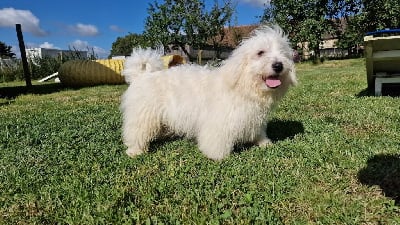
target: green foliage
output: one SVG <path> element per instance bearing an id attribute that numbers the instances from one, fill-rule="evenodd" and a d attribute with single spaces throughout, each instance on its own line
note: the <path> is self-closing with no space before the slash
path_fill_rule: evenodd
<path id="1" fill-rule="evenodd" d="M 127 56 L 131 53 L 133 48 L 138 47 L 150 47 L 148 41 L 143 36 L 143 35 L 131 33 L 123 37 L 118 37 L 116 41 L 112 43 L 112 48 L 111 50 L 110 57 L 115 56 Z"/>
<path id="2" fill-rule="evenodd" d="M 165 0 L 163 4 L 159 4 L 156 0 L 153 4 L 149 4 L 148 13 L 149 15 L 146 20 L 144 36 L 150 41 L 152 47 L 161 44 L 166 48 L 170 45 L 174 45 L 180 47 L 189 58 L 189 54 L 186 50 L 186 44 L 200 50 L 211 38 L 222 34 L 223 27 L 230 22 L 233 11 L 233 7 L 231 1 L 226 1 L 222 7 L 216 1 L 210 11 L 206 11 L 204 1 L 200 0 L 191 1 L 187 0 L 182 1 L 174 0 Z"/>
<path id="3" fill-rule="evenodd" d="M 264 13 L 261 17 L 262 21 L 277 23 L 283 27 L 285 31 L 289 33 L 292 43 L 302 43 L 307 42 L 311 51 L 315 52 L 315 57 L 319 59 L 319 47 L 324 37 L 336 37 L 338 41 L 335 46 L 347 50 L 352 55 L 363 42 L 363 38 L 367 32 L 385 28 L 398 28 L 400 25 L 400 2 L 396 0 L 376 0 L 372 1 L 362 0 L 342 0 L 338 1 L 328 0 L 299 1 L 293 0 L 275 0 L 266 6 Z"/>
<path id="4" fill-rule="evenodd" d="M 0 41 L 0 59 L 11 59 L 15 58 L 15 52 L 14 54 L 11 50 L 11 46 L 7 46 L 5 43 Z"/>
<path id="5" fill-rule="evenodd" d="M 36 79 L 41 78 L 45 76 L 50 75 L 58 71 L 58 67 L 59 68 L 63 62 L 63 61 L 57 58 L 56 58 L 45 56 L 45 57 L 33 59 L 30 63 L 31 77 L 32 79 Z"/>
<path id="6" fill-rule="evenodd" d="M 11 60 L 12 59 L 2 60 L 0 58 L 0 83 L 4 82 L 8 82 L 16 80 L 22 80 L 24 77 L 24 73 L 22 65 L 20 61 L 20 60 L 15 59 Z"/>
<path id="7" fill-rule="evenodd" d="M 221 42 L 224 38 L 225 34 L 224 29 L 224 25 L 231 23 L 231 18 L 234 12 L 234 9 L 231 2 L 226 2 L 221 8 L 216 1 L 210 12 L 205 12 L 203 20 L 205 21 L 201 25 L 206 26 L 201 29 L 205 32 L 207 32 L 206 39 L 203 41 L 207 42 L 211 41 L 213 49 L 217 52 L 216 58 L 220 58 L 220 52 L 222 47 Z M 197 46 L 200 48 L 202 46 Z M 201 45 L 205 45 L 204 43 Z"/>
<path id="8" fill-rule="evenodd" d="M 351 17 L 344 20 L 346 24 L 347 24 L 345 28 L 338 28 L 336 31 L 336 37 L 338 38 L 338 42 L 336 44 L 337 47 L 343 49 L 347 49 L 350 54 L 354 55 L 358 55 L 360 54 L 354 51 L 358 51 L 359 46 L 363 45 L 364 43 L 363 39 L 365 34 L 363 30 L 361 29 L 360 28 L 361 21 L 361 17 L 358 15 L 355 16 Z"/>
<path id="9" fill-rule="evenodd" d="M 400 127 L 400 110 L 398 106 L 398 97 L 376 97 L 362 95 L 366 85 L 365 65 L 363 60 L 326 61 L 316 66 L 304 63 L 297 66 L 299 85 L 291 89 L 270 118 L 267 133 L 275 144 L 266 148 L 251 146 L 240 148 L 222 162 L 214 162 L 207 159 L 200 153 L 195 143 L 182 139 L 154 142 L 150 152 L 132 159 L 126 156 L 121 137 L 120 98 L 127 85 L 104 86 L 76 89 L 66 89 L 56 84 L 34 84 L 32 93 L 19 93 L 18 88 L 24 83 L 1 84 L 0 91 L 0 224 L 396 224 L 400 224 L 399 187 L 400 157 L 399 153 Z M 4 92 L 14 95 L 2 98 Z"/>
<path id="10" fill-rule="evenodd" d="M 326 18 L 331 24 L 332 28 L 330 34 L 338 39 L 336 47 L 343 49 L 347 49 L 349 54 L 355 55 L 359 45 L 363 44 L 363 40 L 364 32 L 359 28 L 360 22 L 360 15 L 362 8 L 362 0 L 347 0 L 345 1 L 330 1 L 327 7 L 328 8 Z"/>
<path id="11" fill-rule="evenodd" d="M 30 58 L 28 62 L 31 75 L 31 79 L 39 79 L 57 72 L 62 63 L 66 62 L 66 61 L 79 59 L 80 60 L 94 60 L 96 59 L 93 52 L 89 57 L 84 57 L 80 54 L 78 50 L 74 49 L 66 53 L 64 53 L 58 57 L 51 57 L 47 56 Z M 0 61 L 1 65 L 0 70 L 0 82 L 6 82 L 20 80 L 24 80 L 24 73 L 21 59 L 14 59 L 12 60 L 8 59 L 6 60 Z"/>
<path id="12" fill-rule="evenodd" d="M 397 0 L 363 0 L 363 10 L 361 14 L 362 19 L 360 24 L 360 28 L 365 32 L 369 32 L 387 28 L 400 28 L 400 2 Z"/>
<path id="13" fill-rule="evenodd" d="M 320 58 L 320 53 L 319 48 L 325 35 L 331 33 L 333 29 L 331 21 L 326 18 L 327 15 L 331 13 L 329 9 L 331 1 L 325 0 L 318 0 L 308 1 L 304 0 L 300 1 L 294 0 L 274 0 L 267 7 L 262 18 L 270 22 L 279 24 L 290 36 L 291 41 L 294 43 L 303 43 L 307 42 L 309 50 L 313 50 L 316 58 Z"/>

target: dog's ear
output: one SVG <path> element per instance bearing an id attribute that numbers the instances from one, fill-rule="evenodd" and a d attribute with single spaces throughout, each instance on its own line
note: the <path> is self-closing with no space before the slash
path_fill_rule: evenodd
<path id="1" fill-rule="evenodd" d="M 295 66 L 294 63 L 291 66 L 290 70 L 289 68 L 288 78 L 291 84 L 291 85 L 296 86 L 298 83 L 297 79 Z"/>
<path id="2" fill-rule="evenodd" d="M 238 57 L 234 55 L 232 55 L 230 59 L 225 63 L 227 64 L 223 64 L 220 69 L 225 83 L 231 88 L 235 88 L 238 84 L 240 81 L 241 76 L 245 73 L 245 71 L 247 63 L 247 59 L 244 57 Z"/>
<path id="3" fill-rule="evenodd" d="M 294 86 L 298 85 L 297 84 L 297 80 L 296 69 L 294 65 L 294 63 L 291 63 L 288 75 L 288 76 L 287 80 L 288 79 L 290 84 Z"/>

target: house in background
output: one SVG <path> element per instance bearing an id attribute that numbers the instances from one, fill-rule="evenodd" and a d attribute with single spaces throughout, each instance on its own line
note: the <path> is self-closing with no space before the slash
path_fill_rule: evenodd
<path id="1" fill-rule="evenodd" d="M 44 48 L 26 48 L 26 53 L 28 60 L 33 60 L 39 58 L 49 57 L 54 58 L 58 57 L 62 59 L 67 57 L 68 58 L 72 58 L 77 59 L 75 58 L 83 59 L 87 59 L 88 57 L 88 51 L 67 50 L 54 49 Z"/>
<path id="2" fill-rule="evenodd" d="M 361 45 L 357 45 L 350 48 L 342 48 L 338 46 L 339 37 L 335 34 L 327 33 L 323 34 L 321 43 L 319 45 L 320 57 L 329 58 L 339 58 L 356 57 L 360 57 L 363 53 L 365 47 Z M 301 50 L 303 59 L 308 59 L 314 55 L 314 51 L 309 49 L 309 42 L 297 43 L 298 50 Z M 341 33 L 345 33 L 348 26 L 346 18 L 342 18 L 338 21 L 332 21 L 338 26 L 337 29 L 339 29 Z"/>
<path id="3" fill-rule="evenodd" d="M 189 55 L 190 59 L 197 59 L 200 64 L 204 63 L 206 61 L 216 59 L 224 59 L 228 58 L 231 53 L 233 49 L 235 49 L 242 40 L 244 38 L 248 37 L 252 31 L 258 27 L 258 25 L 243 25 L 245 26 L 224 27 L 224 35 L 220 36 L 220 35 L 210 39 L 205 46 L 201 49 L 197 49 L 192 46 L 186 45 L 185 50 Z M 183 57 L 188 61 L 187 56 L 181 48 L 175 45 L 169 45 L 166 54 L 179 55 Z M 199 58 L 205 61 L 203 62 L 199 62 Z"/>
<path id="4" fill-rule="evenodd" d="M 320 52 L 320 57 L 331 58 L 342 58 L 354 56 L 357 56 L 363 53 L 363 46 L 357 46 L 354 48 L 350 49 L 346 49 L 340 48 L 337 46 L 338 38 L 332 35 L 328 34 L 326 34 L 323 38 L 323 39 L 319 46 Z M 307 41 L 302 43 L 298 43 L 297 45 L 298 49 L 301 49 L 302 53 L 302 58 L 305 59 L 309 59 L 313 54 L 314 56 L 314 51 L 309 49 L 309 45 Z"/>
<path id="5" fill-rule="evenodd" d="M 178 55 L 184 58 L 187 62 L 195 60 L 200 64 L 203 64 L 210 60 L 223 60 L 229 57 L 232 51 L 240 44 L 242 40 L 249 37 L 253 31 L 259 27 L 258 23 L 251 25 L 245 25 L 229 27 L 224 27 L 224 34 L 210 39 L 205 46 L 201 49 L 194 48 L 193 46 L 185 45 L 184 50 L 180 47 L 172 44 L 167 46 L 165 54 L 172 55 Z M 334 58 L 341 58 L 349 56 L 349 50 L 340 48 L 336 46 L 338 38 L 328 34 L 324 36 L 320 46 L 320 51 L 321 57 Z M 294 47 L 300 55 L 298 60 L 304 59 L 307 60 L 315 53 L 308 48 L 308 42 L 301 43 L 297 43 Z M 357 54 L 363 50 L 363 46 L 357 46 Z M 115 59 L 125 58 L 125 56 L 114 56 Z M 189 53 L 187 56 L 185 52 Z"/>
<path id="6" fill-rule="evenodd" d="M 207 60 L 212 59 L 224 59 L 228 58 L 233 50 L 240 44 L 243 39 L 247 38 L 251 35 L 252 31 L 256 29 L 260 25 L 243 25 L 241 26 L 225 27 L 223 36 L 219 35 L 215 37 L 208 41 L 208 47 L 203 50 L 200 50 L 193 49 L 192 52 L 197 55 L 201 51 L 201 57 Z"/>
<path id="7" fill-rule="evenodd" d="M 196 49 L 191 46 L 186 46 L 186 50 L 189 54 L 191 59 L 198 59 L 201 57 L 205 61 L 215 59 L 226 59 L 230 54 L 240 43 L 244 39 L 250 36 L 253 31 L 260 26 L 258 25 L 245 25 L 241 26 L 228 27 L 224 28 L 224 35 L 215 37 L 208 41 L 208 45 L 202 49 Z M 320 49 L 321 57 L 334 58 L 340 58 L 349 56 L 349 53 L 347 49 L 342 49 L 336 46 L 337 41 L 338 41 L 337 37 L 328 34 L 324 36 L 322 41 L 320 45 Z M 309 59 L 313 52 L 309 50 L 308 45 L 308 41 L 304 43 L 297 43 L 297 50 L 303 55 L 299 56 L 303 59 Z M 177 48 L 178 49 L 171 49 L 171 54 L 177 54 L 185 57 L 183 51 Z M 362 46 L 357 49 L 362 51 Z M 218 48 L 218 51 L 214 50 Z"/>
<path id="8" fill-rule="evenodd" d="M 223 38 L 220 42 L 220 46 L 224 46 L 222 49 L 222 53 L 220 59 L 224 59 L 228 57 L 231 51 L 238 46 L 243 39 L 249 37 L 251 33 L 254 29 L 258 28 L 259 25 L 248 25 L 244 26 L 240 26 L 230 27 L 224 29 L 225 34 Z M 332 58 L 341 58 L 354 56 L 358 56 L 363 53 L 363 46 L 357 46 L 351 49 L 342 49 L 337 46 L 338 39 L 336 36 L 329 34 L 325 34 L 320 45 L 320 53 L 321 57 Z M 315 54 L 308 47 L 308 41 L 303 43 L 298 43 L 296 51 L 302 54 L 300 57 L 303 59 L 309 59 L 312 54 Z M 203 54 L 203 56 L 212 56 L 216 52 L 207 52 L 208 54 Z M 341 21 L 342 25 L 341 29 L 346 29 L 346 25 L 344 20 Z"/>

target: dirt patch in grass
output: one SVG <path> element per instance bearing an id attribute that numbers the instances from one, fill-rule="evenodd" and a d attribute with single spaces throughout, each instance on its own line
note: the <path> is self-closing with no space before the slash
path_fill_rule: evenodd
<path id="1" fill-rule="evenodd" d="M 344 132 L 348 135 L 355 137 L 361 137 L 370 136 L 371 134 L 378 133 L 381 135 L 387 132 L 385 132 L 386 128 L 384 125 L 375 123 L 364 123 L 356 125 L 357 124 L 343 123 L 342 122 L 341 126 Z"/>

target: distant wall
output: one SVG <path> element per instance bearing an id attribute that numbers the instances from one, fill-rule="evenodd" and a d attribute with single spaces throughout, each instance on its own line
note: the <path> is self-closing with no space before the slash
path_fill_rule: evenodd
<path id="1" fill-rule="evenodd" d="M 88 56 L 88 52 L 86 51 L 65 50 L 56 49 L 42 48 L 41 48 L 33 48 L 29 49 L 26 49 L 27 57 L 27 58 L 32 60 L 36 58 L 51 57 L 53 58 L 58 57 L 69 57 L 74 56 L 74 58 L 79 58 L 86 59 Z"/>

